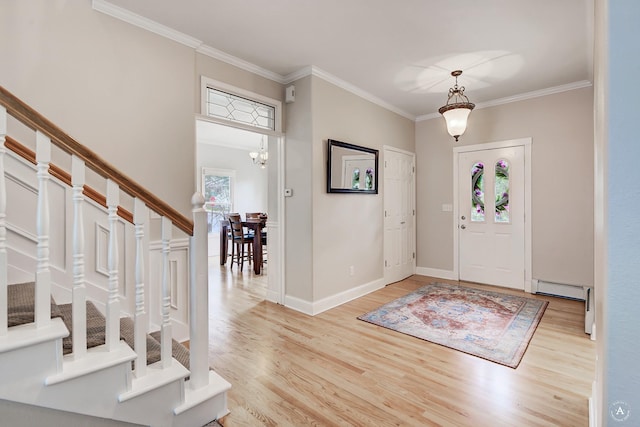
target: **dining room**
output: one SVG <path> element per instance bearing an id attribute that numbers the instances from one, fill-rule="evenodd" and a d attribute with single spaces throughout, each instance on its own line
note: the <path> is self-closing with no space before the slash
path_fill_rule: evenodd
<path id="1" fill-rule="evenodd" d="M 255 281 L 258 287 L 266 288 L 268 270 L 267 265 L 267 231 L 269 184 L 269 137 L 260 133 L 205 121 L 197 121 L 197 142 L 196 159 L 199 176 L 198 186 L 205 199 L 204 207 L 207 213 L 208 245 L 210 276 L 225 281 Z M 233 225 L 230 219 L 238 220 L 238 229 L 234 231 Z"/>

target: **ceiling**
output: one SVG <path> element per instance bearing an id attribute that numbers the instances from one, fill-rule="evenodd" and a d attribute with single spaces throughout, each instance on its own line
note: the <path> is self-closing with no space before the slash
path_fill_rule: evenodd
<path id="1" fill-rule="evenodd" d="M 446 101 L 448 90 L 455 82 L 449 73 L 456 69 L 464 70 L 458 84 L 466 87 L 466 96 L 480 107 L 589 85 L 592 81 L 593 0 L 395 0 L 237 0 L 233 1 L 209 0 L 94 0 L 94 5 L 100 3 L 141 16 L 185 35 L 201 51 L 227 58 L 284 84 L 301 75 L 301 70 L 310 70 L 381 105 L 412 119 L 432 118 Z"/>

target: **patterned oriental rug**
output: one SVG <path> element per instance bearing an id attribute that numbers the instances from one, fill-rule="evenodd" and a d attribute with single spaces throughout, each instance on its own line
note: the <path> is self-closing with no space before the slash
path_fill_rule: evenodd
<path id="1" fill-rule="evenodd" d="M 440 283 L 432 283 L 361 316 L 358 319 L 451 348 L 513 368 L 518 366 L 549 302 L 539 300 L 460 286 Z"/>

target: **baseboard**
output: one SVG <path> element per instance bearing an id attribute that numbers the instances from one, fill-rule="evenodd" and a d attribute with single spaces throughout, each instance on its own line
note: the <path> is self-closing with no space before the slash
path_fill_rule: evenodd
<path id="1" fill-rule="evenodd" d="M 384 287 L 384 280 L 381 278 L 373 281 L 325 298 L 315 302 L 311 302 L 294 297 L 289 296 L 285 296 L 285 306 L 308 315 L 313 316 L 375 291 Z"/>
<path id="2" fill-rule="evenodd" d="M 285 299 L 284 303 L 285 307 L 286 307 L 311 316 L 313 315 L 313 304 L 310 302 L 293 296 L 285 295 Z"/>
<path id="3" fill-rule="evenodd" d="M 591 396 L 588 400 L 589 414 L 589 427 L 598 427 L 597 412 L 597 404 L 596 406 L 597 398 L 597 382 L 593 380 L 592 385 L 592 392 Z"/>
<path id="4" fill-rule="evenodd" d="M 417 267 L 415 274 L 443 279 L 452 280 L 458 280 L 458 276 L 456 275 L 454 271 L 448 270 L 437 269 L 425 267 Z"/>

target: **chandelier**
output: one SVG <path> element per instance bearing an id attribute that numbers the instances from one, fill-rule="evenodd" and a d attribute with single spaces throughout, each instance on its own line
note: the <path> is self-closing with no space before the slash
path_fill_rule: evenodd
<path id="1" fill-rule="evenodd" d="M 264 143 L 264 136 L 263 136 L 260 143 L 259 151 L 250 151 L 249 155 L 255 165 L 259 165 L 261 168 L 265 168 L 268 161 L 268 151 L 265 150 Z"/>
<path id="2" fill-rule="evenodd" d="M 447 130 L 450 135 L 454 137 L 457 143 L 459 137 L 465 132 L 467 125 L 467 120 L 470 113 L 474 108 L 476 104 L 470 103 L 468 97 L 464 95 L 465 87 L 458 87 L 458 77 L 462 74 L 462 70 L 455 70 L 450 73 L 455 79 L 455 83 L 454 87 L 449 89 L 448 99 L 446 104 L 437 111 L 444 116 L 447 126 Z"/>

